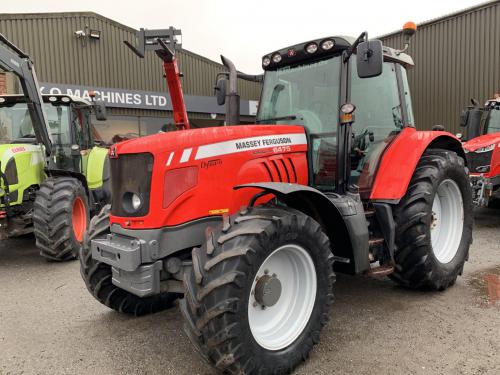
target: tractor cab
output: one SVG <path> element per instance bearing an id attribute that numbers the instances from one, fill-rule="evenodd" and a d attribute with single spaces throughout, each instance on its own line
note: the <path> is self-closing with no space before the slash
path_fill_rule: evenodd
<path id="1" fill-rule="evenodd" d="M 500 97 L 495 98 L 497 99 L 489 100 L 486 104 L 486 108 L 487 108 L 485 121 L 484 122 L 484 134 L 489 134 L 500 133 Z"/>
<path id="2" fill-rule="evenodd" d="M 96 133 L 93 129 L 91 122 L 91 113 L 94 109 L 98 120 L 105 120 L 105 110 L 100 103 L 94 103 L 78 97 L 65 95 L 43 95 L 43 109 L 45 113 L 53 142 L 56 164 L 57 168 L 79 173 L 84 173 L 86 156 L 98 140 L 95 139 Z M 0 97 L 0 144 L 38 144 L 25 95 L 5 95 Z"/>
<path id="3" fill-rule="evenodd" d="M 383 47 L 379 41 L 364 42 L 360 39 L 344 37 L 328 37 L 278 50 L 263 57 L 262 66 L 265 71 L 263 87 L 256 123 L 273 124 L 302 124 L 307 130 L 311 151 L 312 185 L 322 191 L 333 191 L 342 192 L 351 188 L 359 189 L 362 194 L 369 194 L 380 158 L 387 145 L 406 127 L 413 127 L 414 121 L 406 70 L 414 66 L 410 56 L 388 47 Z M 355 52 L 350 48 L 361 45 L 369 49 L 367 54 L 349 58 Z M 367 68 L 375 72 L 366 74 Z M 343 108 L 350 113 L 341 113 Z"/>

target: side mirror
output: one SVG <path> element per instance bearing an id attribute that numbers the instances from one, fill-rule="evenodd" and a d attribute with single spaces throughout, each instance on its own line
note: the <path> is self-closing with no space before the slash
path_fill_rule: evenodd
<path id="1" fill-rule="evenodd" d="M 383 66 L 383 51 L 382 42 L 379 40 L 372 40 L 368 41 L 362 42 L 357 46 L 357 70 L 359 78 L 367 78 L 379 76 L 382 72 Z"/>
<path id="2" fill-rule="evenodd" d="M 224 105 L 226 100 L 226 78 L 222 77 L 221 77 L 217 79 L 217 82 L 215 87 L 214 87 L 216 95 L 218 105 Z"/>
<path id="3" fill-rule="evenodd" d="M 465 138 L 463 135 L 461 140 L 470 140 L 477 137 L 481 135 L 481 122 L 483 114 L 483 110 L 479 108 L 469 108 L 461 112 L 460 119 L 460 126 L 467 128 Z"/>
<path id="4" fill-rule="evenodd" d="M 97 100 L 96 99 L 93 103 L 94 110 L 96 118 L 99 121 L 105 121 L 107 118 L 106 111 L 106 107 L 103 101 Z"/>
<path id="5" fill-rule="evenodd" d="M 468 110 L 463 110 L 460 115 L 460 126 L 462 127 L 466 127 L 468 124 L 469 117 L 470 111 Z"/>

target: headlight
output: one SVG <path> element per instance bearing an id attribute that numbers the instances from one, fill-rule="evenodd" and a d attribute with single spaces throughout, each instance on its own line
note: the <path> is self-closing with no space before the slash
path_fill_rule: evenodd
<path id="1" fill-rule="evenodd" d="M 307 44 L 305 48 L 306 52 L 310 54 L 314 53 L 318 50 L 318 46 L 315 42 Z"/>
<path id="2" fill-rule="evenodd" d="M 331 39 L 326 39 L 328 40 L 324 40 L 321 44 L 321 48 L 326 51 L 327 50 L 329 50 L 334 47 L 335 42 Z"/>
<path id="3" fill-rule="evenodd" d="M 142 205 L 142 199 L 140 195 L 136 193 L 130 192 L 126 192 L 123 196 L 122 204 L 125 211 L 129 213 L 134 213 L 138 211 L 141 207 Z"/>
<path id="4" fill-rule="evenodd" d="M 495 144 L 491 144 L 491 145 L 483 147 L 480 148 L 474 151 L 476 153 L 482 153 L 491 151 L 495 148 Z"/>
<path id="5" fill-rule="evenodd" d="M 138 210 L 141 205 L 141 200 L 140 196 L 134 193 L 132 194 L 131 203 L 134 210 Z"/>
<path id="6" fill-rule="evenodd" d="M 267 57 L 264 57 L 262 61 L 262 65 L 265 67 L 269 66 L 270 62 L 271 62 L 270 58 L 266 56 Z"/>
<path id="7" fill-rule="evenodd" d="M 282 59 L 281 55 L 279 53 L 275 53 L 272 57 L 272 61 L 275 63 L 279 63 Z"/>

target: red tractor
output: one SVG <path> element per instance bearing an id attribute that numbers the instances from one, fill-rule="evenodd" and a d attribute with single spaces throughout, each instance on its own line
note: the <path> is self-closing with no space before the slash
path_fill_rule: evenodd
<path id="1" fill-rule="evenodd" d="M 81 273 L 89 291 L 101 303 L 120 312 L 139 315 L 167 308 L 180 293 L 185 297 L 180 301 L 186 332 L 202 356 L 217 369 L 232 374 L 285 374 L 307 358 L 329 318 L 329 308 L 333 301 L 334 272 L 388 276 L 402 287 L 437 290 L 448 289 L 462 272 L 472 238 L 472 194 L 460 141 L 445 131 L 419 131 L 415 129 L 406 71 L 414 65 L 410 57 L 362 34 L 357 38 L 327 37 L 277 50 L 262 57 L 263 87 L 256 124 L 175 131 L 123 142 L 111 147 L 112 204 L 92 220 L 80 257 Z M 165 38 L 155 38 L 153 29 L 141 44 L 157 49 L 167 63 L 173 59 Z M 234 96 L 236 70 L 230 69 L 228 97 Z M 405 30 L 408 39 L 415 29 L 412 23 Z"/>
<path id="2" fill-rule="evenodd" d="M 482 206 L 498 207 L 500 200 L 500 98 L 498 94 L 492 99 L 487 101 L 484 107 L 479 108 L 477 101 L 473 101 L 473 105 L 463 112 L 461 118 L 461 125 L 467 127 L 464 148 L 466 153 L 470 175 L 473 186 L 473 198 L 475 205 Z"/>

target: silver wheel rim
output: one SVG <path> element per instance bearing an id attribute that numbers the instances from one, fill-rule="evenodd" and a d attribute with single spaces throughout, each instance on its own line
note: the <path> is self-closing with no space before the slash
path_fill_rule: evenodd
<path id="1" fill-rule="evenodd" d="M 312 313 L 316 298 L 317 284 L 316 272 L 313 260 L 307 251 L 299 245 L 287 244 L 276 249 L 267 257 L 260 267 L 253 282 L 248 305 L 248 317 L 251 333 L 258 344 L 265 349 L 275 351 L 285 348 L 294 342 L 303 331 L 307 324 Z M 265 275 L 269 275 L 278 279 L 281 284 L 281 292 L 276 303 L 271 306 L 264 306 L 257 301 L 255 293 L 258 280 Z"/>
<path id="2" fill-rule="evenodd" d="M 447 179 L 442 181 L 438 187 L 432 206 L 431 231 L 431 241 L 433 252 L 437 260 L 444 264 L 451 262 L 457 253 L 461 241 L 464 223 L 464 212 L 462 194 L 456 182 L 450 179 Z"/>

